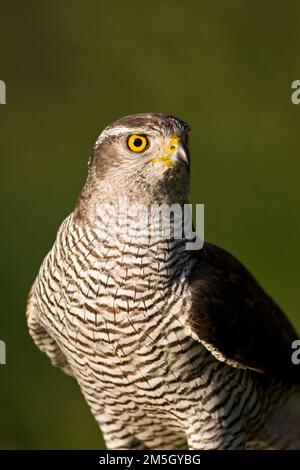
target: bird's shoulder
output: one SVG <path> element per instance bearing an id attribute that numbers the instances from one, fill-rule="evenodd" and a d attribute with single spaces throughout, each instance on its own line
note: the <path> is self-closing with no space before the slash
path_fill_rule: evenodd
<path id="1" fill-rule="evenodd" d="M 194 336 L 207 347 L 215 357 L 228 363 L 232 366 L 253 369 L 259 372 L 269 374 L 283 381 L 300 384 L 300 371 L 292 362 L 292 343 L 297 337 L 297 333 L 283 312 L 240 261 L 225 250 L 209 243 L 205 243 L 202 249 L 193 253 L 194 263 L 189 280 L 191 295 L 191 307 L 188 319 L 188 325 L 191 329 Z"/>

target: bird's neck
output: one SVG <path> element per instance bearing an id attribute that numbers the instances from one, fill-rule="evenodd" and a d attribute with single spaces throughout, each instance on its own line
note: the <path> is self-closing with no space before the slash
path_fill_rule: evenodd
<path id="1" fill-rule="evenodd" d="M 191 256 L 187 248 L 187 240 L 184 223 L 186 217 L 184 204 L 176 203 L 172 205 L 156 203 L 146 204 L 134 204 L 126 198 L 120 198 L 113 203 L 107 201 L 99 202 L 93 207 L 93 211 L 87 211 L 82 214 L 75 212 L 75 221 L 88 229 L 99 242 L 99 256 L 109 260 L 114 252 L 117 260 L 120 264 L 124 263 L 128 269 L 134 270 L 137 279 L 146 280 L 149 276 L 153 279 L 157 277 L 163 285 L 171 283 L 185 272 L 190 264 Z"/>
<path id="2" fill-rule="evenodd" d="M 137 175 L 130 178 L 116 178 L 112 176 L 103 179 L 100 184 L 91 172 L 79 197 L 74 212 L 77 219 L 85 219 L 90 222 L 95 221 L 104 206 L 108 204 L 114 206 L 117 211 L 123 211 L 125 205 L 135 206 L 140 204 L 151 208 L 158 204 L 162 204 L 170 206 L 177 205 L 183 206 L 188 203 L 189 183 L 189 178 L 176 184 L 172 179 L 163 181 L 159 180 L 154 182 L 143 179 L 141 182 Z"/>

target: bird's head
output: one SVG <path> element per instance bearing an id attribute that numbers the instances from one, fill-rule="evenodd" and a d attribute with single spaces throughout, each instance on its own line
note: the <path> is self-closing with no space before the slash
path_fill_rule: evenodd
<path id="1" fill-rule="evenodd" d="M 171 202 L 182 202 L 186 197 L 189 185 L 189 163 L 188 140 L 189 125 L 175 117 L 157 113 L 146 113 L 124 117 L 107 126 L 100 135 L 95 145 L 89 164 L 89 175 L 86 188 L 101 193 L 105 193 L 107 201 L 118 196 L 125 196 L 129 199 L 139 202 Z"/>

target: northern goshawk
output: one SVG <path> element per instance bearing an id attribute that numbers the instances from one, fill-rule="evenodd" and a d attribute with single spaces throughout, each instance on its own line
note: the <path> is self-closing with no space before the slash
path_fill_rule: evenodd
<path id="1" fill-rule="evenodd" d="M 45 259 L 29 295 L 27 317 L 30 334 L 39 349 L 47 355 L 53 364 L 76 379 L 94 416 L 99 424 L 109 449 L 197 449 L 300 448 L 300 369 L 291 362 L 292 342 L 297 338 L 297 334 L 283 313 L 240 262 L 224 250 L 208 243 L 198 250 L 187 249 L 185 237 L 174 237 L 176 217 L 170 217 L 171 229 L 169 233 L 160 232 L 160 223 L 144 217 L 145 210 L 160 205 L 182 207 L 186 206 L 189 187 L 188 125 L 177 118 L 157 112 L 124 117 L 106 128 L 97 141 L 89 162 L 88 178 L 74 210 L 61 225 L 54 246 Z"/>

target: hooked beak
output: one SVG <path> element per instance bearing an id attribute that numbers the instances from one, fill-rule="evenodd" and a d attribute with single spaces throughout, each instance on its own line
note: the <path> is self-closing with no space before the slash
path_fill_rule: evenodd
<path id="1" fill-rule="evenodd" d="M 167 167 L 173 167 L 179 161 L 184 162 L 189 167 L 189 153 L 185 145 L 182 140 L 179 136 L 175 134 L 170 140 L 169 145 L 167 146 L 165 154 L 161 156 L 156 157 L 149 162 L 152 163 L 161 163 Z"/>
<path id="2" fill-rule="evenodd" d="M 188 150 L 185 144 L 180 139 L 177 150 L 171 155 L 171 158 L 180 161 L 184 162 L 185 164 L 189 166 L 190 159 Z"/>

